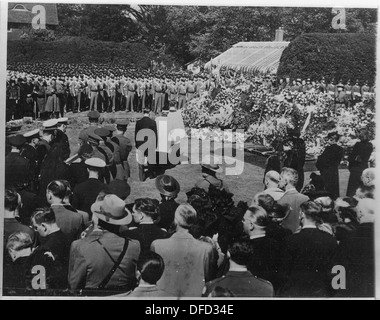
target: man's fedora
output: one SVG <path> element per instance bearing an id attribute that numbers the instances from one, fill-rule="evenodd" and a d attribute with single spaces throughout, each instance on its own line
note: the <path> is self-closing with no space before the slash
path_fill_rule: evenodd
<path id="1" fill-rule="evenodd" d="M 93 214 L 97 216 L 101 220 L 112 225 L 122 226 L 129 225 L 132 221 L 132 216 L 130 212 L 126 207 L 126 205 L 124 201 L 115 195 L 106 195 L 103 200 L 99 201 L 98 200 L 92 205 L 91 210 Z"/>
<path id="2" fill-rule="evenodd" d="M 178 195 L 180 191 L 180 185 L 178 181 L 174 178 L 172 176 L 166 175 L 162 175 L 156 178 L 156 187 L 158 190 L 162 195 L 170 197 Z"/>

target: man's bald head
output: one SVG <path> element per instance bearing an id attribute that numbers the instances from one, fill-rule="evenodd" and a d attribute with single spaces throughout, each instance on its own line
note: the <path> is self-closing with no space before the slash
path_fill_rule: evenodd
<path id="1" fill-rule="evenodd" d="M 265 184 L 267 187 L 268 188 L 278 188 L 278 187 L 281 177 L 279 173 L 275 171 L 269 171 L 265 176 Z"/>

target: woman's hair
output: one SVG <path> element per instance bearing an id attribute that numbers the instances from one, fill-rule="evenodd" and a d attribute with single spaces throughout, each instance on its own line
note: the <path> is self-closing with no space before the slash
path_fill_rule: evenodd
<path id="1" fill-rule="evenodd" d="M 322 207 L 320 204 L 316 203 L 313 201 L 308 201 L 303 203 L 302 203 L 300 207 L 302 212 L 310 219 L 317 223 L 318 224 L 322 224 L 323 222 L 321 215 L 322 213 Z"/>
<path id="2" fill-rule="evenodd" d="M 160 220 L 159 201 L 154 199 L 146 198 L 140 198 L 142 199 L 137 199 L 135 202 L 135 209 L 139 211 L 150 217 L 151 217 L 154 222 L 158 222 Z"/>
<path id="3" fill-rule="evenodd" d="M 141 278 L 146 282 L 150 284 L 156 284 L 161 278 L 163 274 L 165 267 L 164 261 L 162 257 L 158 254 L 154 252 L 149 251 L 149 252 L 142 254 L 139 259 L 137 263 L 137 269 L 141 274 Z"/>
<path id="4" fill-rule="evenodd" d="M 33 243 L 31 236 L 27 233 L 23 232 L 16 232 L 9 236 L 6 246 L 7 250 L 21 251 L 21 250 L 32 247 Z"/>
<path id="5" fill-rule="evenodd" d="M 39 208 L 34 211 L 31 218 L 35 220 L 36 223 L 40 225 L 43 223 L 52 224 L 56 222 L 56 219 L 54 211 L 50 208 L 44 207 L 46 208 Z"/>

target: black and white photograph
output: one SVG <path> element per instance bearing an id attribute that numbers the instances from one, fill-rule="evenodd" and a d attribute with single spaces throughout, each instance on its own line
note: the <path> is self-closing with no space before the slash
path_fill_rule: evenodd
<path id="1" fill-rule="evenodd" d="M 2 239 L 0 296 L 5 299 L 56 299 L 175 300 L 236 301 L 244 299 L 376 299 L 376 250 L 375 246 L 376 178 L 376 110 L 378 51 L 378 3 L 362 3 L 334 6 L 323 1 L 294 6 L 290 3 L 223 2 L 169 3 L 154 1 L 144 4 L 95 0 L 79 2 L 1 2 L 1 64 L 3 153 L 1 187 L 4 209 L 0 224 Z M 144 314 L 163 314 L 153 305 Z M 165 310 L 178 318 L 181 310 L 174 308 Z M 207 311 L 193 306 L 199 315 Z"/>

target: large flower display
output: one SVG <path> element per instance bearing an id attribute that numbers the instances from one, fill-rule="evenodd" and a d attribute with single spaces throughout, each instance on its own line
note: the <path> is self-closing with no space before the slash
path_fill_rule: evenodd
<path id="1" fill-rule="evenodd" d="M 306 143 L 308 154 L 318 156 L 323 150 L 325 146 L 325 138 L 330 131 L 337 131 L 341 136 L 340 144 L 348 150 L 357 142 L 356 130 L 362 126 L 368 129 L 373 140 L 375 133 L 375 96 L 364 97 L 362 101 L 349 108 L 344 106 L 336 108 L 333 97 L 328 94 L 313 90 L 307 93 L 284 91 L 277 93 L 263 85 L 242 83 L 234 88 L 222 88 L 213 101 L 208 94 L 190 101 L 182 111 L 186 128 L 192 128 L 192 134 L 201 139 L 229 140 L 250 142 L 268 147 L 272 146 L 273 142 L 286 138 L 288 128 L 298 129 Z M 231 136 L 222 132 L 227 129 L 244 129 L 244 134 L 238 133 Z"/>

